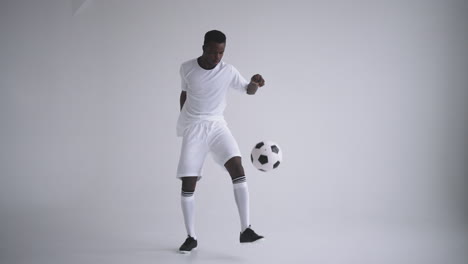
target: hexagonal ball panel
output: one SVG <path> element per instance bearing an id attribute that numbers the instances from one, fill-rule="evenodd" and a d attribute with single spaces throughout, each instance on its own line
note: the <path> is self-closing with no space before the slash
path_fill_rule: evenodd
<path id="1" fill-rule="evenodd" d="M 268 163 L 268 157 L 264 155 L 260 155 L 258 159 L 259 162 L 263 165 L 267 163 Z"/>

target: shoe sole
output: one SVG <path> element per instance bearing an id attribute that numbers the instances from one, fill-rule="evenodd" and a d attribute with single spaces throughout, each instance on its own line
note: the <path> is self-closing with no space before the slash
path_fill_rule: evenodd
<path id="1" fill-rule="evenodd" d="M 241 245 L 243 245 L 256 244 L 261 243 L 266 240 L 265 238 L 261 238 L 261 239 L 256 240 L 252 242 L 240 242 Z"/>
<path id="2" fill-rule="evenodd" d="M 181 250 L 177 251 L 181 254 L 185 254 L 183 255 L 189 254 L 193 251 L 197 250 L 197 248 L 194 248 L 190 251 L 183 251 Z"/>

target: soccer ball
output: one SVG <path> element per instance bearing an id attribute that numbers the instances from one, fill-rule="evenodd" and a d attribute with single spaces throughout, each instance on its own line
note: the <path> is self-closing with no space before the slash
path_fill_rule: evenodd
<path id="1" fill-rule="evenodd" d="M 279 166 L 282 161 L 282 152 L 280 148 L 276 143 L 269 141 L 264 141 L 257 143 L 251 152 L 251 160 L 254 167 L 261 171 L 266 172 L 275 169 Z"/>

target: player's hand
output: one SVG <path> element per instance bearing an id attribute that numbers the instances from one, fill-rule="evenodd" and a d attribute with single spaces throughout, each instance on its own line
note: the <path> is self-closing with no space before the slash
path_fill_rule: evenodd
<path id="1" fill-rule="evenodd" d="M 260 74 L 256 74 L 254 75 L 253 75 L 251 79 L 251 83 L 253 83 L 257 85 L 259 87 L 260 87 L 264 86 L 265 82 L 265 81 L 261 75 Z"/>

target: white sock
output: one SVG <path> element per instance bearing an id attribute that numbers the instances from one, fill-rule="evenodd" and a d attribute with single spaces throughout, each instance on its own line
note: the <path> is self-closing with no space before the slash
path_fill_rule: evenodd
<path id="1" fill-rule="evenodd" d="M 181 205 L 183 213 L 185 226 L 186 228 L 187 234 L 195 239 L 196 239 L 195 229 L 194 224 L 195 205 L 195 201 L 193 192 L 191 193 L 182 191 L 181 200 Z"/>
<path id="2" fill-rule="evenodd" d="M 248 228 L 250 224 L 249 205 L 249 195 L 247 182 L 245 182 L 245 178 L 244 176 L 244 181 L 238 182 L 240 181 L 236 179 L 238 183 L 234 183 L 233 186 L 235 199 L 238 209 L 240 219 L 241 227 L 241 232 L 242 232 L 247 228 Z"/>

